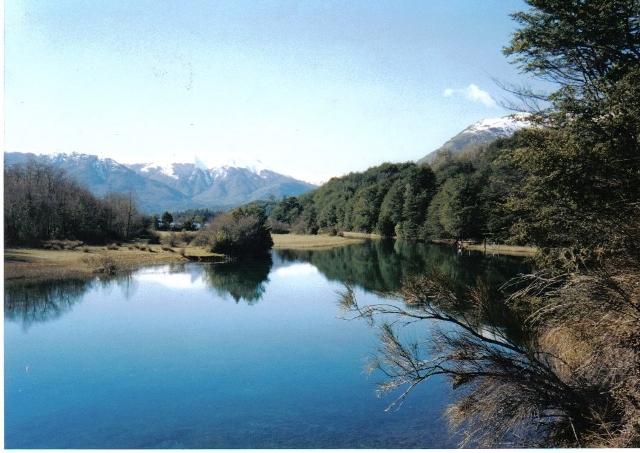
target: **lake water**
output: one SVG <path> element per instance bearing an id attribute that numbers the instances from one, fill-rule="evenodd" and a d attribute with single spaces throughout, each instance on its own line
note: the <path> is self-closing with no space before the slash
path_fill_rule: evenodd
<path id="1" fill-rule="evenodd" d="M 398 411 L 384 411 L 397 395 L 376 396 L 376 384 L 382 376 L 365 374 L 365 364 L 379 346 L 378 332 L 361 320 L 345 320 L 336 300 L 345 282 L 353 283 L 360 303 L 378 302 L 375 292 L 397 289 L 404 278 L 434 266 L 454 276 L 460 287 L 480 277 L 497 284 L 527 268 L 520 259 L 455 253 L 452 249 L 431 245 L 374 241 L 365 244 L 315 252 L 274 251 L 269 261 L 239 264 L 186 264 L 146 268 L 117 278 L 12 286 L 5 288 L 5 444 L 7 448 L 414 448 L 456 447 L 456 438 L 448 429 L 442 413 L 453 396 L 450 384 L 437 378 L 418 386 Z M 425 323 L 413 329 L 430 329 Z"/>

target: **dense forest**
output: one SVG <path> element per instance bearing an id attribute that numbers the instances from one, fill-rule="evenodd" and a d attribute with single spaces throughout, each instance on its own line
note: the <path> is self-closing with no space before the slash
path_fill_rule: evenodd
<path id="1" fill-rule="evenodd" d="M 498 140 L 488 146 L 470 149 L 461 155 L 440 154 L 431 166 L 411 163 L 386 163 L 363 172 L 332 179 L 317 190 L 297 197 L 288 197 L 270 206 L 270 221 L 273 229 L 282 232 L 307 233 L 350 231 L 377 233 L 386 237 L 399 237 L 409 239 L 490 239 L 497 242 L 526 243 L 528 239 L 516 233 L 516 214 L 509 206 L 509 201 L 514 197 L 526 174 L 526 170 L 516 162 L 517 151 L 526 145 L 530 131 L 521 131 L 511 138 Z"/>

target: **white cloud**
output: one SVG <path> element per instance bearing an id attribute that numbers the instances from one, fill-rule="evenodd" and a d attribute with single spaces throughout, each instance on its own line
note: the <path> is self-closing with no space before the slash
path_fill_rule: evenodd
<path id="1" fill-rule="evenodd" d="M 445 97 L 462 96 L 469 101 L 481 103 L 487 107 L 492 108 L 496 107 L 497 105 L 496 101 L 493 99 L 489 93 L 481 89 L 476 85 L 472 83 L 465 88 L 461 89 L 456 89 L 448 88 L 443 91 L 443 96 Z"/>

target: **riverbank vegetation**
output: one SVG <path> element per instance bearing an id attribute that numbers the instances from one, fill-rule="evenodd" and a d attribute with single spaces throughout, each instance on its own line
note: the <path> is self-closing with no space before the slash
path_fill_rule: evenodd
<path id="1" fill-rule="evenodd" d="M 266 223 L 267 218 L 263 208 L 257 202 L 234 209 L 229 212 L 217 216 L 196 236 L 195 240 L 198 245 L 205 246 L 212 252 L 224 254 L 234 258 L 262 256 L 268 253 L 273 244 L 269 229 Z"/>
<path id="2" fill-rule="evenodd" d="M 32 161 L 6 168 L 4 173 L 5 207 L 5 279 L 53 279 L 90 276 L 96 273 L 112 273 L 143 265 L 191 260 L 206 261 L 252 256 L 266 253 L 272 244 L 264 213 L 259 206 L 250 205 L 216 216 L 206 210 L 189 212 L 184 215 L 210 215 L 215 219 L 202 231 L 156 231 L 154 218 L 138 212 L 133 195 L 109 194 L 101 198 L 94 196 L 60 171 L 39 162 Z"/>
<path id="3" fill-rule="evenodd" d="M 395 404 L 399 404 L 415 386 L 435 375 L 448 376 L 458 397 L 446 414 L 466 446 L 640 447 L 640 206 L 640 7 L 632 0 L 577 1 L 527 0 L 530 10 L 513 15 L 519 26 L 505 52 L 522 70 L 555 83 L 558 89 L 549 95 L 516 88 L 512 89 L 530 109 L 537 127 L 520 132 L 512 139 L 501 141 L 476 154 L 481 160 L 497 152 L 497 160 L 489 160 L 490 166 L 505 165 L 513 182 L 497 186 L 490 205 L 505 216 L 496 220 L 510 241 L 538 246 L 537 271 L 493 289 L 481 280 L 461 294 L 452 290 L 450 278 L 437 270 L 407 281 L 399 290 L 389 293 L 389 304 L 360 306 L 348 285 L 342 296 L 343 307 L 356 317 L 380 323 L 382 346 L 371 367 L 382 371 L 387 378 L 380 391 L 401 391 Z M 466 216 L 450 216 L 447 212 L 468 213 L 451 204 L 444 210 L 438 203 L 464 198 L 466 184 L 479 174 L 476 170 L 439 181 L 426 218 L 441 218 L 440 225 L 446 230 L 450 220 Z M 429 341 L 403 342 L 398 328 L 403 322 L 389 323 L 394 319 L 406 322 L 428 321 L 441 326 Z M 511 318 L 519 320 L 522 336 L 509 335 L 494 322 L 496 310 L 509 312 Z M 470 205 L 475 216 L 481 216 L 481 203 Z"/>

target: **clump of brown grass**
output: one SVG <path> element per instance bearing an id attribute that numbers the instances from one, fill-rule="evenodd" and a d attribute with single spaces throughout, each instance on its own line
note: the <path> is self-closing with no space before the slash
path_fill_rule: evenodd
<path id="1" fill-rule="evenodd" d="M 119 267 L 113 258 L 109 256 L 105 255 L 98 255 L 96 256 L 86 257 L 82 259 L 83 262 L 91 267 L 95 273 L 99 273 L 109 275 L 114 275 L 119 271 Z"/>

